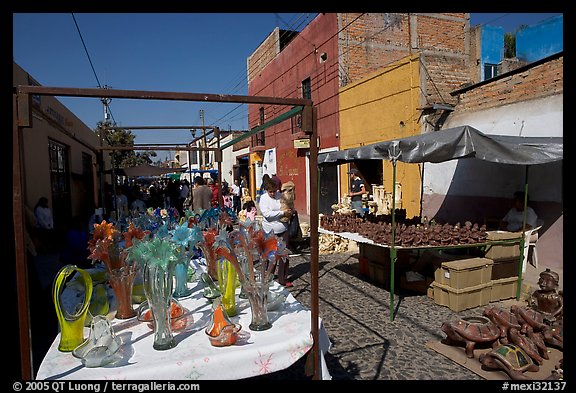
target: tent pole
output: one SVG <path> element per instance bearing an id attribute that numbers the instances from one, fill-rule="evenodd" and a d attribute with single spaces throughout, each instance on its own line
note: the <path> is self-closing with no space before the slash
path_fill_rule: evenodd
<path id="1" fill-rule="evenodd" d="M 395 242 L 396 221 L 395 218 L 395 207 L 396 189 L 395 185 L 396 181 L 396 159 L 395 156 L 392 160 L 393 172 L 392 197 L 392 205 L 391 224 L 392 228 L 391 233 L 390 263 L 390 321 L 394 321 L 394 285 L 396 253 Z"/>
<path id="2" fill-rule="evenodd" d="M 309 168 L 310 177 L 309 181 L 310 191 L 310 245 L 311 249 L 310 262 L 311 288 L 311 332 L 313 339 L 312 351 L 313 361 L 313 379 L 318 380 L 322 378 L 322 374 L 319 341 L 319 238 L 318 228 L 319 224 L 319 200 L 318 149 L 317 108 L 310 106 L 308 110 L 303 111 L 302 124 L 311 124 Z"/>
<path id="3" fill-rule="evenodd" d="M 524 198 L 523 223 L 521 233 L 522 233 L 520 245 L 520 257 L 518 275 L 518 283 L 517 287 L 516 300 L 520 300 L 523 278 L 524 247 L 525 245 L 526 239 L 525 239 L 527 207 L 528 193 L 528 166 L 526 166 Z"/>

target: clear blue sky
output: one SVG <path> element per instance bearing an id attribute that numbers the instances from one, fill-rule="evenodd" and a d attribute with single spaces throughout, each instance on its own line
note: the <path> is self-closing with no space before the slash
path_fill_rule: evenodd
<path id="1" fill-rule="evenodd" d="M 42 85 L 56 87 L 97 87 L 107 85 L 116 89 L 247 95 L 247 58 L 276 26 L 282 29 L 302 30 L 316 15 L 308 13 L 219 13 L 215 14 L 123 13 L 117 14 L 59 13 L 15 13 L 13 17 L 13 59 Z M 247 129 L 247 109 L 245 105 L 231 104 L 114 99 L 110 105 L 113 118 L 119 126 L 158 125 L 201 125 L 200 109 L 204 111 L 204 124 L 218 126 L 222 129 Z M 560 13 L 519 13 L 515 14 L 493 13 L 471 13 L 471 26 L 486 24 L 501 26 L 507 31 L 513 31 L 522 24 L 533 24 Z M 103 107 L 98 99 L 57 97 L 91 129 L 103 118 Z M 189 131 L 135 131 L 137 143 L 181 143 L 191 140 Z M 160 157 L 165 157 L 170 152 L 158 152 Z M 83 46 L 82 38 L 87 49 L 89 58 Z"/>

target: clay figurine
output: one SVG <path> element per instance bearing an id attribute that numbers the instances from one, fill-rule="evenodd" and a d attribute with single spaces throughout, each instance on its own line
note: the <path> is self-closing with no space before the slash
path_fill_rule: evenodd
<path id="1" fill-rule="evenodd" d="M 563 325 L 562 320 L 560 320 L 552 326 L 548 326 L 544 329 L 542 333 L 544 337 L 544 341 L 549 345 L 557 347 L 563 350 Z"/>
<path id="2" fill-rule="evenodd" d="M 532 328 L 533 327 L 528 327 L 527 330 L 526 334 L 533 342 L 537 347 L 542 357 L 547 360 L 549 359 L 548 350 L 547 346 L 546 345 L 544 334 L 543 332 L 534 332 Z"/>
<path id="3" fill-rule="evenodd" d="M 524 350 L 528 356 L 534 360 L 537 364 L 542 365 L 544 358 L 540 355 L 539 350 L 532 340 L 526 336 L 521 334 L 519 330 L 512 327 L 509 331 L 510 340 L 515 344 Z"/>
<path id="4" fill-rule="evenodd" d="M 487 317 L 493 322 L 500 328 L 500 341 L 503 345 L 508 343 L 508 333 L 510 328 L 515 328 L 519 330 L 522 328 L 514 314 L 497 306 L 493 306 L 485 309 L 483 314 Z"/>
<path id="5" fill-rule="evenodd" d="M 535 364 L 522 348 L 514 344 L 505 344 L 497 347 L 486 353 L 479 356 L 479 360 L 484 370 L 500 370 L 504 371 L 514 380 L 531 380 L 528 376 L 524 375 L 525 371 L 535 372 L 539 371 L 539 366 Z"/>
<path id="6" fill-rule="evenodd" d="M 465 317 L 449 322 L 444 322 L 440 329 L 448 336 L 441 342 L 447 345 L 451 345 L 465 343 L 465 352 L 468 358 L 474 358 L 473 350 L 477 343 L 488 343 L 493 347 L 499 344 L 498 339 L 500 336 L 500 328 L 487 318 L 480 316 L 475 317 Z"/>
<path id="7" fill-rule="evenodd" d="M 543 314 L 536 310 L 528 307 L 523 307 L 516 305 L 512 305 L 510 308 L 511 312 L 517 317 L 518 321 L 522 326 L 521 331 L 522 333 L 526 333 L 528 327 L 532 327 L 536 332 L 540 332 L 548 325 L 545 323 Z"/>
<path id="8" fill-rule="evenodd" d="M 540 289 L 533 292 L 533 293 L 528 301 L 530 307 L 542 313 L 546 322 L 551 325 L 557 320 L 563 318 L 563 295 L 557 291 L 559 284 L 559 277 L 557 273 L 547 268 L 546 270 L 540 273 L 540 278 L 538 282 Z"/>

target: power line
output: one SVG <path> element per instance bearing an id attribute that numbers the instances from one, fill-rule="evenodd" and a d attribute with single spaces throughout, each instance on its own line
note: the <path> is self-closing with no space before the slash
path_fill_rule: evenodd
<path id="1" fill-rule="evenodd" d="M 98 84 L 98 87 L 101 87 L 101 85 L 92 62 L 91 58 L 84 41 L 83 37 L 73 13 L 71 13 L 73 19 L 80 37 L 83 46 L 93 72 Z"/>
<path id="2" fill-rule="evenodd" d="M 91 57 L 89 53 L 81 32 L 79 26 L 73 13 L 71 13 L 73 19 L 77 30 L 79 34 L 81 41 L 89 62 L 92 70 L 97 82 L 99 88 L 103 88 L 102 87 L 92 62 Z M 105 107 L 105 112 L 109 113 L 115 125 L 116 122 L 109 106 L 111 99 L 103 99 L 101 100 Z M 104 85 L 104 90 L 111 87 Z M 105 118 L 106 120 L 106 115 Z"/>
<path id="3" fill-rule="evenodd" d="M 288 28 L 282 32 L 274 43 L 267 48 L 264 52 L 260 53 L 259 57 L 253 61 L 255 64 L 265 57 L 269 52 L 275 48 L 274 45 L 294 31 L 299 31 L 301 26 L 307 22 L 308 18 L 307 16 L 303 21 L 300 21 L 305 14 L 300 14 L 293 19 L 290 25 L 283 20 L 281 20 Z M 230 88 L 231 90 L 230 94 L 233 94 L 245 86 L 247 87 L 249 77 L 254 73 L 256 68 L 254 68 L 245 76 L 241 74 L 233 80 L 238 80 L 238 82 Z M 215 121 L 210 123 L 215 125 L 221 122 L 229 121 L 225 118 L 236 110 L 242 107 L 245 104 L 240 104 L 220 117 Z M 277 18 L 279 17 L 276 13 Z"/>

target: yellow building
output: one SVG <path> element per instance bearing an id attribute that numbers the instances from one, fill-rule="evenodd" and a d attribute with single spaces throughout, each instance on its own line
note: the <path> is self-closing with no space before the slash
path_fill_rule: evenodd
<path id="1" fill-rule="evenodd" d="M 423 99 L 422 94 L 420 55 L 416 54 L 402 59 L 366 76 L 361 80 L 339 89 L 340 149 L 342 150 L 388 140 L 416 135 L 422 133 L 419 121 Z M 420 165 L 397 162 L 396 175 L 397 191 L 401 191 L 401 196 L 397 196 L 397 201 L 401 199 L 401 208 L 406 209 L 407 218 L 420 215 L 421 182 Z M 376 165 L 372 162 L 365 164 L 358 162 L 358 168 L 366 178 L 367 188 L 374 184 L 383 184 L 386 192 L 392 192 L 393 180 L 392 162 L 382 160 L 382 166 Z M 350 184 L 347 173 L 348 166 L 341 166 L 340 171 L 340 178 L 344 192 L 349 192 L 348 188 Z"/>

